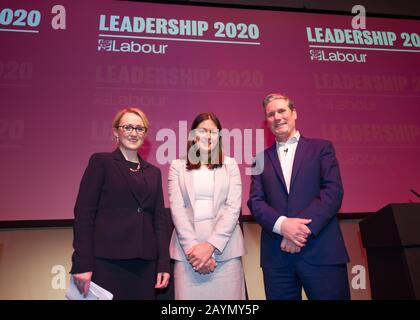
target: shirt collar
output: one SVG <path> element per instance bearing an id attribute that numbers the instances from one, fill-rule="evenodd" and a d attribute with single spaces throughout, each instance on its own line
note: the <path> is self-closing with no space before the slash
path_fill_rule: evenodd
<path id="1" fill-rule="evenodd" d="M 296 131 L 295 135 L 290 138 L 284 143 L 285 142 L 280 142 L 276 140 L 277 146 L 277 148 L 284 147 L 285 145 L 289 145 L 293 144 L 298 143 L 299 139 L 300 139 L 300 135 L 299 131 Z"/>

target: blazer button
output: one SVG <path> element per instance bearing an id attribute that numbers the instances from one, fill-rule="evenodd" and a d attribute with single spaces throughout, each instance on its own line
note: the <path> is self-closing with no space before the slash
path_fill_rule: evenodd
<path id="1" fill-rule="evenodd" d="M 143 209 L 140 207 L 138 207 L 137 212 L 139 213 L 143 213 Z"/>

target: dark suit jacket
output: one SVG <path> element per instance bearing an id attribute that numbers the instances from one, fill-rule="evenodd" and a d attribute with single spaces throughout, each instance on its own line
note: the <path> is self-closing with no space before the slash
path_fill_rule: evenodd
<path id="1" fill-rule="evenodd" d="M 169 244 L 168 227 L 166 221 L 162 188 L 161 173 L 158 168 L 141 159 L 143 181 L 141 185 L 135 180 L 124 157 L 119 149 L 111 153 L 97 153 L 92 155 L 82 179 L 75 207 L 74 238 L 73 242 L 74 252 L 72 259 L 73 263 L 71 273 L 77 273 L 93 271 L 93 257 L 112 259 L 128 259 L 139 258 L 149 260 L 157 260 L 157 272 L 169 272 Z"/>
<path id="2" fill-rule="evenodd" d="M 276 143 L 256 157 L 256 161 L 254 169 L 256 174 L 252 176 L 252 180 L 248 205 L 257 222 L 262 226 L 261 245 L 261 267 L 279 267 L 288 264 L 294 256 L 279 249 L 282 237 L 272 231 L 275 223 L 281 215 L 289 217 L 309 218 L 313 220 L 308 226 L 312 233 L 305 246 L 298 255 L 307 262 L 315 265 L 334 264 L 340 264 L 348 262 L 349 260 L 337 219 L 336 214 L 340 208 L 343 196 L 343 189 L 338 164 L 332 144 L 328 141 L 316 139 L 307 139 L 301 136 L 295 154 L 291 180 L 290 195 L 287 191 L 276 148 Z"/>

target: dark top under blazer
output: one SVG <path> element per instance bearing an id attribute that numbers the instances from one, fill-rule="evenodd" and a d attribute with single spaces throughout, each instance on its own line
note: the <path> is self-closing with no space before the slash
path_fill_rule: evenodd
<path id="1" fill-rule="evenodd" d="M 287 191 L 275 143 L 256 158 L 256 163 L 254 168 L 256 174 L 252 176 L 252 180 L 248 205 L 252 214 L 262 227 L 261 242 L 261 265 L 268 268 L 279 267 L 289 264 L 294 255 L 280 250 L 282 236 L 272 231 L 275 223 L 281 215 L 288 217 L 308 218 L 313 220 L 308 226 L 312 233 L 305 246 L 298 255 L 307 262 L 315 265 L 338 264 L 347 263 L 349 259 L 336 215 L 341 206 L 343 195 L 343 190 L 338 163 L 331 142 L 319 139 L 308 139 L 301 136 L 298 143 L 294 160 L 291 179 L 290 195 Z"/>
<path id="2" fill-rule="evenodd" d="M 93 271 L 93 263 L 94 257 L 113 259 L 130 259 L 139 258 L 149 260 L 157 260 L 157 272 L 169 272 L 169 239 L 165 213 L 160 169 L 141 159 L 140 160 L 142 172 L 131 173 L 128 164 L 120 150 L 116 149 L 113 153 L 97 153 L 92 155 L 81 181 L 80 187 L 75 206 L 74 235 L 73 247 L 74 251 L 72 258 L 73 263 L 71 273 L 79 273 Z M 144 177 L 142 186 L 130 175 L 139 173 Z"/>

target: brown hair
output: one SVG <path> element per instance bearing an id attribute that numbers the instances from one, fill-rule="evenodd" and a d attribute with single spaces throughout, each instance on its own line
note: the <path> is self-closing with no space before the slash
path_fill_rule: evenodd
<path id="1" fill-rule="evenodd" d="M 287 95 L 278 93 L 270 93 L 264 98 L 262 103 L 264 111 L 266 110 L 266 106 L 272 101 L 274 100 L 281 99 L 286 100 L 288 104 L 288 106 L 293 112 L 294 108 L 294 103 Z"/>
<path id="2" fill-rule="evenodd" d="M 200 155 L 200 151 L 195 144 L 196 144 L 195 138 L 193 135 L 195 129 L 204 121 L 209 120 L 213 121 L 220 133 L 222 129 L 220 122 L 214 113 L 208 112 L 206 113 L 201 113 L 195 117 L 192 123 L 191 127 L 190 134 L 187 145 L 187 162 L 186 166 L 187 170 L 191 170 L 198 169 L 202 166 L 200 161 L 197 163 L 191 162 L 190 156 L 190 152 L 199 157 Z M 209 156 L 211 158 L 215 151 L 218 156 L 217 163 L 213 163 L 210 160 L 207 166 L 210 169 L 214 169 L 223 166 L 223 157 L 224 159 L 222 144 L 222 137 L 219 133 L 217 149 L 218 150 L 214 149 Z"/>

